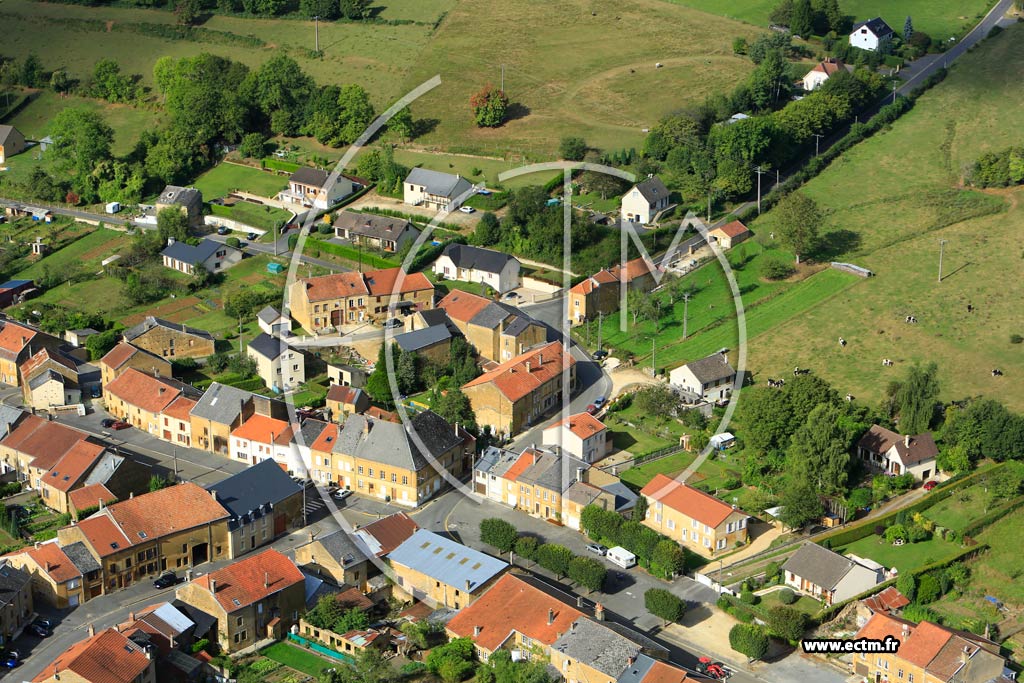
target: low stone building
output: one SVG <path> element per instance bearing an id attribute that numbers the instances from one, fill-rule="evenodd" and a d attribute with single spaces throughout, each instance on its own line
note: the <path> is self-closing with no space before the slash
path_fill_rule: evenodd
<path id="1" fill-rule="evenodd" d="M 139 348 L 127 342 L 121 341 L 102 357 L 98 364 L 101 371 L 101 384 L 105 387 L 127 369 L 132 368 L 157 377 L 172 377 L 172 363 L 166 359 Z"/>
<path id="2" fill-rule="evenodd" d="M 5 559 L 0 562 L 0 647 L 9 645 L 23 630 L 30 622 L 34 615 L 34 607 L 32 587 L 32 575 L 28 572 L 17 568 Z"/>
<path id="3" fill-rule="evenodd" d="M 395 576 L 396 584 L 394 590 L 398 594 L 457 610 L 470 604 L 483 593 L 509 569 L 509 565 L 503 561 L 427 530 L 421 529 L 387 555 Z"/>
<path id="4" fill-rule="evenodd" d="M 177 323 L 173 323 L 153 316 L 147 316 L 143 321 L 124 331 L 124 340 L 152 354 L 172 361 L 176 358 L 203 358 L 215 352 L 213 336 L 209 332 Z"/>

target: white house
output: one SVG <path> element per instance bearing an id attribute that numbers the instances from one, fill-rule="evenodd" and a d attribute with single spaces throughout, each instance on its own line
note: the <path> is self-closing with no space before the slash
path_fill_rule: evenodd
<path id="1" fill-rule="evenodd" d="M 670 371 L 669 376 L 670 383 L 702 398 L 709 401 L 719 401 L 727 399 L 730 393 L 736 377 L 736 372 L 729 363 L 727 356 L 723 353 L 715 353 L 708 357 L 685 364 Z"/>
<path id="2" fill-rule="evenodd" d="M 450 211 L 457 209 L 462 199 L 472 188 L 472 184 L 460 176 L 417 167 L 412 169 L 403 183 L 403 200 L 405 204 L 420 206 L 437 211 L 445 210 Z"/>
<path id="3" fill-rule="evenodd" d="M 168 245 L 161 253 L 163 265 L 177 271 L 192 275 L 200 268 L 210 273 L 216 273 L 224 271 L 242 260 L 243 254 L 241 250 L 209 239 L 203 239 L 199 244 L 195 246 L 169 238 Z"/>
<path id="4" fill-rule="evenodd" d="M 621 201 L 620 215 L 623 222 L 632 222 L 642 224 L 649 224 L 657 213 L 668 207 L 670 194 L 663 182 L 657 176 L 649 175 L 647 179 L 636 185 L 625 194 Z"/>
<path id="5" fill-rule="evenodd" d="M 325 210 L 338 203 L 342 199 L 352 193 L 357 185 L 352 179 L 340 174 L 332 185 L 328 183 L 330 172 L 305 166 L 298 169 L 290 176 L 288 188 L 279 193 L 277 199 L 283 202 L 294 204 L 301 207 Z"/>
<path id="6" fill-rule="evenodd" d="M 853 556 L 843 556 L 812 542 L 806 543 L 783 564 L 782 568 L 785 584 L 798 591 L 824 601 L 826 605 L 842 602 L 867 591 L 885 579 L 885 569 L 874 561 Z"/>
<path id="7" fill-rule="evenodd" d="M 493 501 L 515 505 L 516 496 L 510 493 L 507 502 L 504 493 L 506 482 L 504 475 L 518 461 L 520 454 L 493 446 L 489 446 L 482 454 L 479 461 L 474 465 L 474 492 Z"/>
<path id="8" fill-rule="evenodd" d="M 937 471 L 936 462 L 938 448 L 931 434 L 925 433 L 914 436 L 908 435 L 901 435 L 878 425 L 873 425 L 858 442 L 857 454 L 871 469 L 893 475 L 912 474 L 916 481 L 926 481 Z"/>
<path id="9" fill-rule="evenodd" d="M 447 279 L 483 283 L 501 294 L 519 287 L 520 262 L 514 257 L 501 252 L 462 244 L 450 243 L 444 250 L 433 265 L 433 271 Z"/>
<path id="10" fill-rule="evenodd" d="M 803 87 L 805 91 L 809 92 L 818 88 L 835 73 L 846 70 L 845 65 L 840 61 L 830 58 L 815 65 L 803 78 Z"/>
<path id="11" fill-rule="evenodd" d="M 257 365 L 257 373 L 267 386 L 276 392 L 294 390 L 305 381 L 305 358 L 301 352 L 290 347 L 279 339 L 271 336 L 264 332 L 248 343 L 247 354 Z"/>
<path id="12" fill-rule="evenodd" d="M 850 45 L 862 49 L 872 51 L 877 50 L 880 42 L 886 38 L 891 39 L 894 34 L 893 29 L 886 24 L 887 23 L 878 16 L 869 20 L 855 24 L 849 38 Z"/>
<path id="13" fill-rule="evenodd" d="M 267 306 L 259 312 L 257 316 L 258 325 L 262 331 L 271 336 L 286 336 L 290 333 L 291 327 L 291 321 L 289 317 L 285 316 L 272 306 Z"/>
<path id="14" fill-rule="evenodd" d="M 356 244 L 363 244 L 382 251 L 395 252 L 401 251 L 407 243 L 413 241 L 420 235 L 420 231 L 407 220 L 400 218 L 374 215 L 345 210 L 338 213 L 333 225 L 337 238 L 348 240 Z"/>
<path id="15" fill-rule="evenodd" d="M 607 430 L 604 424 L 591 414 L 583 412 L 564 419 L 544 429 L 542 433 L 542 440 L 545 445 L 558 445 L 562 451 L 587 463 L 591 464 L 601 459 L 607 454 L 610 443 L 607 437 Z"/>

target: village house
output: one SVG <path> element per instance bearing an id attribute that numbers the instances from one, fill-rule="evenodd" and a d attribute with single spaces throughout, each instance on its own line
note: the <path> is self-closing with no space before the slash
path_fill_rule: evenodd
<path id="1" fill-rule="evenodd" d="M 58 338 L 23 324 L 7 319 L 0 330 L 0 382 L 16 387 L 20 386 L 20 366 L 29 358 L 45 347 L 54 352 L 59 352 L 64 343 Z"/>
<path id="2" fill-rule="evenodd" d="M 337 238 L 385 252 L 400 252 L 408 244 L 414 241 L 420 235 L 420 231 L 409 221 L 404 218 L 380 216 L 348 210 L 343 210 L 338 213 L 333 223 L 333 227 Z"/>
<path id="3" fill-rule="evenodd" d="M 624 267 L 617 265 L 609 269 L 603 269 L 570 288 L 568 317 L 570 324 L 577 325 L 618 311 L 624 296 L 622 290 L 623 286 L 628 291 L 648 292 L 656 286 L 656 279 L 647 261 L 641 256 L 626 263 Z"/>
<path id="4" fill-rule="evenodd" d="M 867 680 L 897 683 L 1011 683 L 1018 678 L 1002 655 L 998 644 L 984 637 L 965 631 L 957 631 L 928 621 L 916 622 L 880 613 L 874 615 L 857 633 L 853 638 L 882 642 L 889 638 L 898 640 L 900 646 L 895 652 L 859 653 L 852 656 L 852 674 Z"/>
<path id="5" fill-rule="evenodd" d="M 61 407 L 79 403 L 81 399 L 80 377 L 78 367 L 74 360 L 63 353 L 46 348 L 42 348 L 22 364 L 20 368 L 24 404 L 37 410 L 48 411 Z"/>
<path id="6" fill-rule="evenodd" d="M 160 194 L 155 204 L 156 215 L 166 209 L 178 210 L 186 216 L 190 225 L 195 227 L 202 224 L 202 216 L 203 196 L 199 190 L 191 187 L 187 188 L 171 185 L 167 185 Z"/>
<path id="7" fill-rule="evenodd" d="M 264 382 L 266 386 L 276 392 L 282 392 L 296 389 L 305 382 L 305 357 L 302 352 L 289 346 L 282 340 L 263 332 L 248 343 L 246 351 L 247 355 L 256 364 L 257 374 Z"/>
<path id="8" fill-rule="evenodd" d="M 395 576 L 394 594 L 400 599 L 415 599 L 457 610 L 470 604 L 489 588 L 509 567 L 508 563 L 476 550 L 472 549 L 431 531 L 421 529 L 388 554 L 388 560 Z"/>
<path id="9" fill-rule="evenodd" d="M 663 474 L 658 474 L 640 492 L 647 500 L 647 512 L 642 524 L 680 543 L 684 548 L 705 556 L 713 556 L 746 543 L 748 538 L 747 520 L 749 515 L 709 494 L 670 478 Z"/>
<path id="10" fill-rule="evenodd" d="M 405 512 L 398 512 L 356 529 L 354 533 L 370 556 L 381 558 L 386 557 L 396 548 L 407 540 L 420 528 L 414 520 Z"/>
<path id="11" fill-rule="evenodd" d="M 287 188 L 278 194 L 277 200 L 307 208 L 326 210 L 333 206 L 352 193 L 356 187 L 352 179 L 344 175 L 338 174 L 334 183 L 329 182 L 331 174 L 324 170 L 303 166 L 292 173 L 289 179 Z"/>
<path id="12" fill-rule="evenodd" d="M 274 445 L 284 440 L 282 445 L 287 449 L 288 441 L 281 438 L 291 434 L 290 424 L 287 420 L 278 419 L 263 415 L 253 415 L 231 432 L 230 447 L 230 457 L 234 460 L 238 460 L 251 464 L 256 464 L 266 460 L 274 460 Z"/>
<path id="13" fill-rule="evenodd" d="M 331 482 L 356 493 L 404 507 L 418 507 L 450 484 L 442 473 L 456 480 L 471 467 L 476 442 L 461 428 L 454 427 L 432 411 L 425 410 L 410 418 L 409 427 L 418 438 L 414 440 L 403 424 L 371 418 L 367 415 L 350 415 L 342 426 L 329 424 L 312 443 L 310 473 L 313 479 L 324 483 Z"/>
<path id="14" fill-rule="evenodd" d="M 178 358 L 201 358 L 211 355 L 215 352 L 213 336 L 208 332 L 182 324 L 174 323 L 148 315 L 142 322 L 124 331 L 123 335 L 124 341 L 160 357 L 171 359 Z"/>
<path id="15" fill-rule="evenodd" d="M 833 75 L 841 71 L 846 71 L 846 68 L 842 61 L 831 58 L 827 58 L 814 66 L 802 79 L 803 89 L 807 92 L 815 91 L 818 88 Z"/>
<path id="16" fill-rule="evenodd" d="M 346 364 L 334 363 L 327 362 L 327 371 L 329 383 L 359 388 L 365 387 L 366 382 L 369 373 L 365 369 Z"/>
<path id="17" fill-rule="evenodd" d="M 289 299 L 292 317 L 307 331 L 316 332 L 346 324 L 368 322 L 381 322 L 397 313 L 406 314 L 433 307 L 434 287 L 422 273 L 407 274 L 399 267 L 362 273 L 347 272 L 296 280 L 291 286 Z"/>
<path id="18" fill-rule="evenodd" d="M 58 530 L 57 537 L 62 548 L 81 541 L 101 566 L 103 593 L 109 593 L 155 576 L 163 572 L 192 568 L 210 561 L 231 559 L 228 530 L 229 514 L 208 491 L 191 482 L 184 482 L 104 507 L 88 518 Z"/>
<path id="19" fill-rule="evenodd" d="M 889 615 L 898 616 L 903 607 L 911 603 L 895 586 L 889 586 L 880 592 L 859 601 L 856 612 L 858 626 L 862 626 L 875 614 L 881 613 Z"/>
<path id="20" fill-rule="evenodd" d="M 670 201 L 670 193 L 662 181 L 657 176 L 649 175 L 646 179 L 635 185 L 621 198 L 620 216 L 623 223 L 631 222 L 646 225 L 651 223 L 658 213 L 669 207 Z"/>
<path id="21" fill-rule="evenodd" d="M 233 563 L 221 569 L 195 579 L 179 588 L 176 593 L 178 600 L 215 618 L 215 639 L 223 652 L 235 653 L 267 638 L 281 639 L 293 624 L 298 623 L 300 613 L 305 610 L 305 577 L 290 559 L 279 552 L 271 549 Z"/>
<path id="22" fill-rule="evenodd" d="M 88 434 L 68 426 L 29 414 L 14 416 L 7 414 L 5 409 L 4 421 L 7 430 L 5 435 L 0 439 L 0 459 L 2 457 L 4 474 L 14 470 L 17 481 L 25 482 L 33 488 L 39 488 L 41 480 L 61 458 L 79 443 L 88 439 Z"/>
<path id="23" fill-rule="evenodd" d="M 611 510 L 619 512 L 624 512 L 634 507 L 638 496 L 620 482 L 601 487 L 585 481 L 573 481 L 562 495 L 562 523 L 567 527 L 576 531 L 581 531 L 581 518 L 583 509 L 590 505 L 594 505 L 604 510 Z M 587 476 L 596 478 L 592 470 Z"/>
<path id="24" fill-rule="evenodd" d="M 190 412 L 191 430 L 193 442 L 191 446 L 230 457 L 231 433 L 253 415 L 261 415 L 284 421 L 289 420 L 288 406 L 285 402 L 215 382 L 204 392 Z"/>
<path id="25" fill-rule="evenodd" d="M 24 151 L 26 147 L 26 141 L 23 135 L 15 127 L 8 125 L 0 125 L 0 164 L 6 163 L 8 158 L 16 155 Z"/>
<path id="26" fill-rule="evenodd" d="M 328 580 L 336 586 L 354 586 L 363 592 L 371 568 L 366 555 L 345 529 L 339 529 L 322 536 L 316 536 L 314 532 L 310 532 L 310 540 L 295 549 L 295 562 L 306 572 Z"/>
<path id="27" fill-rule="evenodd" d="M 568 680 L 586 681 L 590 683 L 624 683 L 635 680 L 658 681 L 663 677 L 674 683 L 678 683 L 686 678 L 685 671 L 663 660 L 668 660 L 668 650 L 641 634 L 626 627 L 620 627 L 585 616 L 581 616 L 571 623 L 568 630 L 560 635 L 550 647 L 551 664 Z"/>
<path id="28" fill-rule="evenodd" d="M 531 425 L 559 405 L 565 390 L 571 394 L 576 389 L 576 375 L 575 358 L 565 350 L 560 342 L 553 342 L 529 350 L 504 362 L 461 387 L 474 411 L 479 426 L 490 426 L 496 434 L 507 435 L 514 434 Z M 563 378 L 568 374 L 568 386 L 563 386 Z"/>
<path id="29" fill-rule="evenodd" d="M 90 327 L 75 329 L 68 329 L 64 331 L 62 338 L 72 346 L 77 349 L 85 346 L 85 343 L 88 338 L 100 333 L 100 331 Z"/>
<path id="30" fill-rule="evenodd" d="M 542 442 L 546 445 L 557 445 L 563 452 L 590 464 L 602 459 L 607 455 L 611 446 L 606 427 L 599 419 L 588 413 L 582 412 L 568 417 L 544 429 L 542 433 Z"/>
<path id="31" fill-rule="evenodd" d="M 444 249 L 433 265 L 433 272 L 446 279 L 483 284 L 500 295 L 519 287 L 519 278 L 520 264 L 519 260 L 508 254 L 494 250 L 450 242 Z"/>
<path id="32" fill-rule="evenodd" d="M 162 602 L 143 608 L 142 610 L 129 612 L 127 621 L 118 625 L 118 630 L 131 639 L 146 643 L 155 647 L 161 658 L 168 658 L 167 663 L 173 666 L 179 661 L 170 653 L 191 646 L 196 624 L 181 611 L 169 602 Z M 193 660 L 196 665 L 199 661 Z"/>
<path id="33" fill-rule="evenodd" d="M 131 639 L 112 627 L 97 633 L 90 623 L 87 638 L 70 646 L 39 674 L 32 679 L 32 683 L 156 683 L 156 661 L 153 651 L 137 644 Z"/>
<path id="34" fill-rule="evenodd" d="M 39 480 L 39 494 L 44 505 L 61 513 L 71 513 L 69 495 L 72 490 L 83 486 L 86 477 L 101 460 L 105 450 L 103 445 L 82 439 L 60 457 Z"/>
<path id="35" fill-rule="evenodd" d="M 716 353 L 701 359 L 690 362 L 669 371 L 669 383 L 674 385 L 702 400 L 709 401 L 723 401 L 727 400 L 732 391 L 733 385 L 736 379 L 736 372 L 729 363 L 727 355 L 723 353 Z"/>
<path id="36" fill-rule="evenodd" d="M 168 239 L 168 245 L 161 253 L 163 265 L 170 269 L 190 275 L 195 275 L 200 269 L 212 274 L 222 272 L 241 261 L 244 255 L 241 250 L 219 242 L 204 238 L 196 246 L 176 240 L 172 237 Z"/>
<path id="37" fill-rule="evenodd" d="M 44 543 L 38 543 L 9 555 L 5 556 L 10 565 L 27 573 L 31 578 L 31 590 L 34 602 L 45 604 L 58 610 L 76 606 L 83 602 L 83 574 L 80 568 L 76 566 L 56 541 L 52 540 Z"/>
<path id="38" fill-rule="evenodd" d="M 885 40 L 891 41 L 895 33 L 879 16 L 866 21 L 858 22 L 854 25 L 849 37 L 849 41 L 851 46 L 870 51 L 874 51 L 878 49 L 881 42 Z"/>
<path id="39" fill-rule="evenodd" d="M 305 501 L 302 488 L 273 460 L 266 460 L 207 487 L 216 500 L 230 515 L 228 522 L 230 557 L 236 557 L 269 544 L 282 535 L 303 526 Z"/>
<path id="40" fill-rule="evenodd" d="M 712 229 L 708 231 L 708 237 L 709 241 L 716 242 L 722 250 L 730 250 L 736 245 L 748 239 L 751 235 L 750 231 L 740 220 L 736 220 Z"/>
<path id="41" fill-rule="evenodd" d="M 189 385 L 170 378 L 152 376 L 130 367 L 105 387 L 105 407 L 111 415 L 168 442 L 191 445 L 191 422 L 190 413 L 201 393 Z"/>
<path id="42" fill-rule="evenodd" d="M 348 415 L 360 414 L 370 407 L 370 397 L 361 389 L 337 384 L 333 384 L 329 387 L 326 399 L 326 406 L 330 412 L 331 420 L 340 424 L 344 422 Z"/>
<path id="43" fill-rule="evenodd" d="M 129 368 L 134 368 L 148 374 L 158 377 L 172 377 L 172 365 L 170 361 L 139 348 L 127 342 L 121 341 L 102 357 L 98 364 L 101 371 L 101 383 L 104 388 L 119 375 Z"/>
<path id="44" fill-rule="evenodd" d="M 839 603 L 866 592 L 885 579 L 885 569 L 875 561 L 850 555 L 845 556 L 808 541 L 781 565 L 785 584 L 800 592 L 822 601 L 827 605 Z"/>
<path id="45" fill-rule="evenodd" d="M 899 434 L 878 425 L 873 425 L 857 443 L 857 456 L 872 470 L 895 476 L 910 473 L 916 482 L 924 482 L 938 472 L 937 466 L 938 448 L 932 435 L 926 432 L 915 436 Z"/>
<path id="46" fill-rule="evenodd" d="M 424 207 L 436 211 L 455 211 L 472 191 L 472 184 L 460 176 L 417 167 L 412 169 L 403 182 L 403 200 L 405 204 Z"/>
<path id="47" fill-rule="evenodd" d="M 272 306 L 265 306 L 257 315 L 257 322 L 261 330 L 265 333 L 271 336 L 285 336 L 290 334 L 291 326 L 291 320 Z"/>
<path id="48" fill-rule="evenodd" d="M 567 454 L 538 449 L 531 446 L 513 458 L 505 456 L 506 451 L 499 451 L 500 456 L 495 459 L 493 451 L 489 451 L 475 466 L 474 481 L 479 483 L 486 482 L 485 496 L 511 506 L 534 517 L 548 521 L 561 522 L 563 506 L 562 494 L 574 481 L 583 481 L 588 467 L 586 463 Z"/>
<path id="49" fill-rule="evenodd" d="M 74 522 L 89 515 L 104 505 L 111 505 L 121 499 L 102 482 L 86 484 L 69 492 L 68 497 L 71 517 Z"/>
<path id="50" fill-rule="evenodd" d="M 35 616 L 34 607 L 31 574 L 14 566 L 4 558 L 0 563 L 0 647 L 8 645 L 17 637 Z"/>
<path id="51" fill-rule="evenodd" d="M 392 343 L 398 346 L 401 351 L 407 353 L 415 353 L 425 360 L 438 365 L 444 366 L 450 357 L 452 334 L 448 327 L 442 324 L 397 334 L 392 339 Z"/>
<path id="52" fill-rule="evenodd" d="M 437 310 L 442 311 L 448 316 L 445 322 L 458 330 L 483 358 L 498 363 L 503 363 L 546 341 L 547 333 L 545 326 L 516 307 L 454 288 L 437 305 Z M 434 315 L 431 311 L 423 311 L 412 317 L 412 328 L 420 327 L 420 319 L 425 320 Z M 435 327 L 440 325 L 442 321 L 432 321 Z"/>
<path id="53" fill-rule="evenodd" d="M 316 641 L 335 651 L 352 657 L 369 649 L 385 650 L 388 646 L 389 640 L 386 632 L 373 629 L 359 629 L 348 631 L 344 633 L 337 633 L 328 629 L 315 627 L 304 620 L 300 620 L 300 634 L 305 637 Z"/>

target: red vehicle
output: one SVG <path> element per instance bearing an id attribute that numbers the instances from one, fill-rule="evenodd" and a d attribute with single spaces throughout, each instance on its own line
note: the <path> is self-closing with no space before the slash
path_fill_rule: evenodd
<path id="1" fill-rule="evenodd" d="M 700 657 L 696 668 L 698 672 L 712 678 L 720 680 L 724 680 L 729 677 L 729 673 L 723 664 L 714 661 L 707 657 Z"/>
<path id="2" fill-rule="evenodd" d="M 121 430 L 126 429 L 131 427 L 130 423 L 123 421 L 118 420 L 112 423 L 110 427 L 115 430 Z"/>
<path id="3" fill-rule="evenodd" d="M 598 408 L 595 404 L 589 404 L 585 409 L 588 414 L 593 415 L 597 412 Z"/>
<path id="4" fill-rule="evenodd" d="M 933 480 L 923 483 L 923 489 L 927 492 L 931 491 L 937 486 L 938 482 Z"/>

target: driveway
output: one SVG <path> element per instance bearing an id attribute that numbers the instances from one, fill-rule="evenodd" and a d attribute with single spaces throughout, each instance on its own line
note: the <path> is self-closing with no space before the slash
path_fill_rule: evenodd
<path id="1" fill-rule="evenodd" d="M 401 199 L 383 196 L 374 189 L 345 207 L 349 209 L 366 210 L 374 208 L 391 210 L 420 217 L 428 222 L 437 216 L 437 212 L 423 207 L 405 204 Z M 453 211 L 443 218 L 443 222 L 474 229 L 483 212 L 479 211 L 469 214 L 458 211 Z"/>

